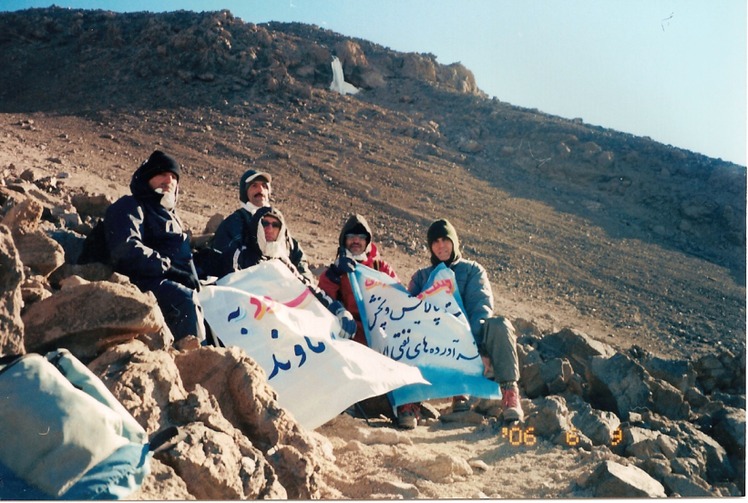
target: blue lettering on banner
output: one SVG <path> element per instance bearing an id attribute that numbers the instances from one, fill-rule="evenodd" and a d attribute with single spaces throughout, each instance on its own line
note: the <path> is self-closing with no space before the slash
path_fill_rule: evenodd
<path id="1" fill-rule="evenodd" d="M 299 344 L 293 345 L 293 351 L 298 360 L 297 368 L 299 368 L 307 362 L 307 349 L 313 354 L 319 354 L 325 351 L 326 347 L 324 342 L 320 340 L 317 344 L 308 336 L 303 336 L 306 346 Z M 273 368 L 267 379 L 271 380 L 282 371 L 287 371 L 292 369 L 294 365 L 290 359 L 282 360 L 274 353 L 271 355 L 273 363 Z M 228 322 L 236 322 L 245 318 L 246 314 L 240 306 L 226 316 Z M 270 329 L 270 340 L 280 340 L 280 332 L 276 329 Z M 242 336 L 253 335 L 247 327 L 242 326 L 237 328 Z"/>

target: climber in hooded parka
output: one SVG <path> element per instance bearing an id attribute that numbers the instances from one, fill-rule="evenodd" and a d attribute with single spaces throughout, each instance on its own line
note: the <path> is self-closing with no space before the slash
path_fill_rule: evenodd
<path id="1" fill-rule="evenodd" d="M 189 239 L 175 210 L 179 193 L 180 165 L 170 156 L 157 149 L 133 174 L 130 184 L 131 195 L 122 196 L 108 208 L 104 220 L 105 237 L 112 267 L 118 272 L 128 276 L 131 282 L 141 290 L 153 292 L 164 315 L 165 321 L 177 340 L 191 334 L 203 339 L 204 329 L 196 293 L 199 284 L 194 269 Z"/>

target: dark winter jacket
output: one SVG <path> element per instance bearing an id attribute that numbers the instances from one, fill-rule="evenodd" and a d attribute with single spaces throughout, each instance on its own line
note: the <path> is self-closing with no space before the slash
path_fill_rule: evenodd
<path id="1" fill-rule="evenodd" d="M 250 222 L 253 216 L 246 208 L 242 207 L 231 214 L 220 224 L 213 238 L 211 246 L 222 254 L 222 266 L 211 274 L 220 277 L 235 271 L 238 264 L 238 269 L 249 267 L 243 263 L 235 264 L 234 258 L 238 250 L 249 245 L 250 237 Z M 297 271 L 309 281 L 315 283 L 314 276 L 308 265 L 305 253 L 297 241 L 287 232 L 285 232 L 289 253 L 288 258 L 295 267 Z"/>
<path id="2" fill-rule="evenodd" d="M 104 225 L 107 245 L 115 271 L 128 276 L 133 283 L 143 290 L 150 290 L 163 280 L 165 272 L 173 265 L 189 272 L 192 254 L 188 236 L 184 233 L 182 224 L 174 211 L 165 209 L 160 203 L 162 195 L 154 191 L 149 185 L 149 180 L 153 175 L 153 167 L 145 163 L 133 175 L 130 185 L 131 195 L 124 196 L 108 207 L 104 220 Z"/>
<path id="3" fill-rule="evenodd" d="M 359 311 L 348 276 L 336 270 L 335 264 L 331 264 L 328 268 L 324 270 L 319 279 L 319 287 L 327 293 L 332 299 L 341 301 L 346 309 L 352 314 L 357 324 L 357 330 L 353 340 L 366 345 L 366 338 Z M 394 269 L 386 262 L 380 258 L 377 247 L 373 242 L 371 228 L 363 216 L 357 214 L 351 216 L 344 225 L 339 236 L 340 249 L 345 250 L 345 235 L 349 233 L 359 233 L 368 235 L 368 244 L 365 259 L 358 262 L 375 270 L 382 272 L 399 281 Z"/>

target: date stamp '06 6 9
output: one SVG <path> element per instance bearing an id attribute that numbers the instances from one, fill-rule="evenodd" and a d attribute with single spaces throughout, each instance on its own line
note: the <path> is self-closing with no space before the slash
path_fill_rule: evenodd
<path id="1" fill-rule="evenodd" d="M 509 444 L 513 446 L 532 446 L 536 444 L 537 440 L 532 426 L 524 427 L 516 425 L 509 427 L 502 427 L 501 432 L 501 438 L 508 440 Z M 573 447 L 579 444 L 580 440 L 578 429 L 573 428 L 565 432 L 565 442 L 568 447 Z M 616 428 L 611 435 L 610 445 L 615 446 L 619 445 L 623 438 L 623 434 L 621 428 Z"/>

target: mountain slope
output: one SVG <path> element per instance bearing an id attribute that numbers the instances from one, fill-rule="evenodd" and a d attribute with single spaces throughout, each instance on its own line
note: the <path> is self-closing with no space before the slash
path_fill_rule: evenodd
<path id="1" fill-rule="evenodd" d="M 433 219 L 444 216 L 455 222 L 468 255 L 488 268 L 500 313 L 533 321 L 543 330 L 570 325 L 624 349 L 636 344 L 660 354 L 687 356 L 710 351 L 719 343 L 738 353 L 745 346 L 745 168 L 640 138 L 487 99 L 465 67 L 438 65 L 432 55 L 404 54 L 314 27 L 295 24 L 249 25 L 227 13 L 120 14 L 51 8 L 0 14 L 0 112 L 3 116 L 5 164 L 14 162 L 9 146 L 21 143 L 40 149 L 37 167 L 86 173 L 115 182 L 115 189 L 92 185 L 86 191 L 124 191 L 132 171 L 154 148 L 164 148 L 185 164 L 183 211 L 197 233 L 214 213 L 227 214 L 236 207 L 236 180 L 248 166 L 262 166 L 276 176 L 275 199 L 313 260 L 320 266 L 332 259 L 339 227 L 352 210 L 366 215 L 376 228 L 376 238 L 404 281 L 426 260 L 425 229 Z M 329 92 L 332 53 L 342 59 L 347 80 L 364 90 L 352 98 Z M 19 125 L 32 117 L 35 126 L 25 129 Z"/>

